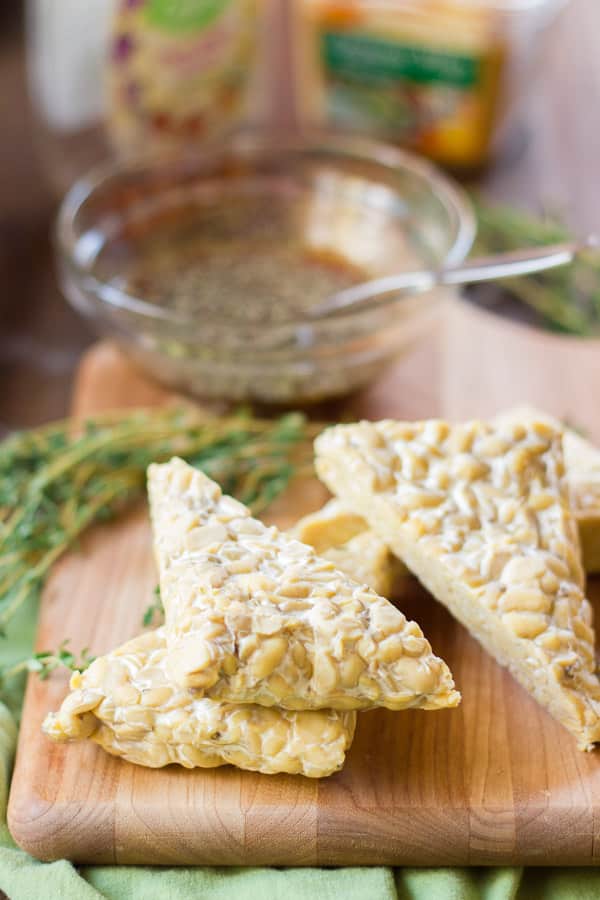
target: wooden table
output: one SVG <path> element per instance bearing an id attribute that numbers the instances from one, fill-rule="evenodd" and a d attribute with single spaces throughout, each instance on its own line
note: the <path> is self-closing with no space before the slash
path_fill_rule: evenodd
<path id="1" fill-rule="evenodd" d="M 0 399 L 0 432 L 60 416 L 67 410 L 72 377 L 79 355 L 93 339 L 87 328 L 63 301 L 55 282 L 48 234 L 56 200 L 44 177 L 35 145 L 34 120 L 27 102 L 23 51 L 19 31 L 4 23 L 0 29 L 0 120 L 3 124 L 0 145 Z M 572 0 L 546 45 L 544 73 L 534 89 L 525 118 L 529 141 L 516 156 L 514 146 L 480 182 L 490 195 L 539 209 L 545 206 L 561 209 L 572 226 L 583 231 L 600 227 L 600 161 L 600 59 L 597 43 L 600 32 L 600 5 L 597 0 Z"/>

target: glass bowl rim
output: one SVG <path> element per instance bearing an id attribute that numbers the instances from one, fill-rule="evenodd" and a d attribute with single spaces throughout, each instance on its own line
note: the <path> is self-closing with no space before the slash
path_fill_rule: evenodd
<path id="1" fill-rule="evenodd" d="M 566 6 L 569 0 L 475 0 L 476 5 L 494 8 L 499 12 L 516 13 L 529 12 L 533 10 L 540 10 L 545 12 L 554 13 L 559 11 L 562 7 Z"/>
<path id="2" fill-rule="evenodd" d="M 438 199 L 456 225 L 456 235 L 440 265 L 459 265 L 467 256 L 475 239 L 477 227 L 473 206 L 467 194 L 460 185 L 427 160 L 399 147 L 367 138 L 335 135 L 325 132 L 304 132 L 290 136 L 274 135 L 251 129 L 242 129 L 218 140 L 209 142 L 200 149 L 162 158 L 143 158 L 133 162 L 108 162 L 95 167 L 76 181 L 64 197 L 56 217 L 54 229 L 54 242 L 62 264 L 67 265 L 78 281 L 78 286 L 110 307 L 176 326 L 197 326 L 197 319 L 192 316 L 178 314 L 150 301 L 141 299 L 96 277 L 76 257 L 77 238 L 75 234 L 75 220 L 83 205 L 111 178 L 130 175 L 139 177 L 140 173 L 154 169 L 159 171 L 173 165 L 183 167 L 221 156 L 240 154 L 245 149 L 274 154 L 278 152 L 316 152 L 323 150 L 341 158 L 363 159 L 385 168 L 415 174 L 427 185 L 432 195 Z M 318 327 L 318 321 L 307 318 L 288 320 L 278 327 L 296 328 L 308 324 Z M 369 306 L 337 315 L 337 320 L 369 314 Z M 382 300 L 378 305 L 381 310 L 399 301 L 393 294 L 388 301 Z M 233 321 L 225 316 L 213 316 L 212 322 L 234 325 Z"/>

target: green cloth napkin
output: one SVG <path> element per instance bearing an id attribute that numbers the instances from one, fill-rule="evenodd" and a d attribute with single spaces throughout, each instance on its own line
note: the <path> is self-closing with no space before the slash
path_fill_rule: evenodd
<path id="1" fill-rule="evenodd" d="M 24 681 L 5 687 L 0 704 L 0 887 L 11 900 L 264 900 L 337 900 L 342 897 L 346 900 L 597 900 L 600 896 L 600 870 L 586 869 L 453 868 L 435 869 L 342 868 L 338 869 L 300 868 L 217 868 L 213 867 L 163 868 L 116 866 L 76 868 L 68 862 L 40 863 L 16 847 L 6 827 L 6 802 L 17 733 L 17 721 L 22 699 Z M 30 604 L 11 623 L 7 637 L 0 643 L 0 663 L 5 664 L 23 658 L 31 651 L 37 610 Z"/>

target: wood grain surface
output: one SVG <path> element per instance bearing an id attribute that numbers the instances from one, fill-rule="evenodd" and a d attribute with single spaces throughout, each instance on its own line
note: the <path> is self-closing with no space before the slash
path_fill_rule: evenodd
<path id="1" fill-rule="evenodd" d="M 408 580 L 399 605 L 421 623 L 435 650 L 449 662 L 464 698 L 461 706 L 453 711 L 394 713 L 382 710 L 360 714 L 356 738 L 343 771 L 318 783 L 298 776 L 263 776 L 227 767 L 215 770 L 146 770 L 110 757 L 93 744 L 54 745 L 39 732 L 46 711 L 57 707 L 66 690 L 66 678 L 56 673 L 46 682 L 29 678 L 9 812 L 10 829 L 20 845 L 42 859 L 70 858 L 78 862 L 245 865 L 372 864 L 595 864 L 600 856 L 600 753 L 579 753 L 570 735 L 558 725 L 415 583 Z M 100 654 L 137 633 L 155 581 L 146 509 L 142 507 L 117 523 L 93 530 L 79 550 L 59 563 L 42 600 L 38 647 L 54 646 L 69 634 L 76 649 L 86 646 Z M 87 355 L 81 368 L 74 399 L 74 411 L 82 416 L 113 407 L 165 402 L 166 394 L 139 375 L 111 345 L 101 344 Z M 432 375 L 429 357 L 422 354 L 407 362 L 356 403 L 363 409 L 376 409 L 376 414 L 405 415 L 416 399 L 410 385 L 420 384 L 428 399 L 426 414 L 438 413 L 444 396 L 437 388 L 447 377 L 424 383 Z M 271 516 L 284 525 L 323 500 L 323 489 L 315 483 L 279 501 Z M 592 426 L 599 418 L 589 393 L 579 394 L 569 409 Z M 560 370 L 546 364 L 546 394 L 550 407 L 563 380 Z M 473 345 L 465 318 L 457 331 L 463 347 L 453 351 L 466 360 Z M 497 380 L 509 393 L 517 388 L 509 367 Z M 502 365 L 502 347 L 489 365 Z"/>

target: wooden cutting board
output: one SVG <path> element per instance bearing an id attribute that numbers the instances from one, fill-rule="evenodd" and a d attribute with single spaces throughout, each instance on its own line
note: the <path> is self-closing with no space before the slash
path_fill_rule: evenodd
<path id="1" fill-rule="evenodd" d="M 57 672 L 46 682 L 29 678 L 9 810 L 11 834 L 24 849 L 46 861 L 66 857 L 81 863 L 121 863 L 249 865 L 460 864 L 592 864 L 600 859 L 600 753 L 582 754 L 569 734 L 559 726 L 415 583 L 409 582 L 400 604 L 407 615 L 420 621 L 435 650 L 446 659 L 463 694 L 463 704 L 454 711 L 394 713 L 382 710 L 360 714 L 355 740 L 343 772 L 318 782 L 297 776 L 263 776 L 226 767 L 214 770 L 148 770 L 114 759 L 92 744 L 54 745 L 40 733 L 44 713 L 57 707 L 65 694 L 67 678 Z M 141 507 L 115 524 L 97 528 L 56 568 L 42 600 L 37 648 L 55 647 L 68 635 L 75 650 L 87 645 L 97 655 L 140 632 L 140 621 L 156 581 L 146 509 Z M 143 379 L 111 345 L 101 344 L 86 357 L 75 388 L 74 413 L 89 416 L 103 409 L 165 402 L 166 393 Z M 403 416 L 431 415 L 440 411 L 437 357 L 423 352 L 359 400 L 358 411 Z M 279 501 L 271 516 L 284 526 L 322 502 L 323 490 L 316 483 Z M 551 364 L 546 407 L 558 414 L 556 396 L 569 398 L 567 376 Z M 459 415 L 471 411 L 459 382 L 446 381 Z M 543 401 L 544 397 L 524 395 L 504 365 L 504 381 L 520 394 L 506 399 Z M 482 352 L 483 335 L 474 342 L 459 329 L 464 351 Z M 586 403 L 592 418 L 593 402 L 584 400 L 575 412 L 585 424 Z M 600 600 L 600 591 L 592 584 L 591 594 Z M 506 364 L 506 346 L 498 352 Z"/>

